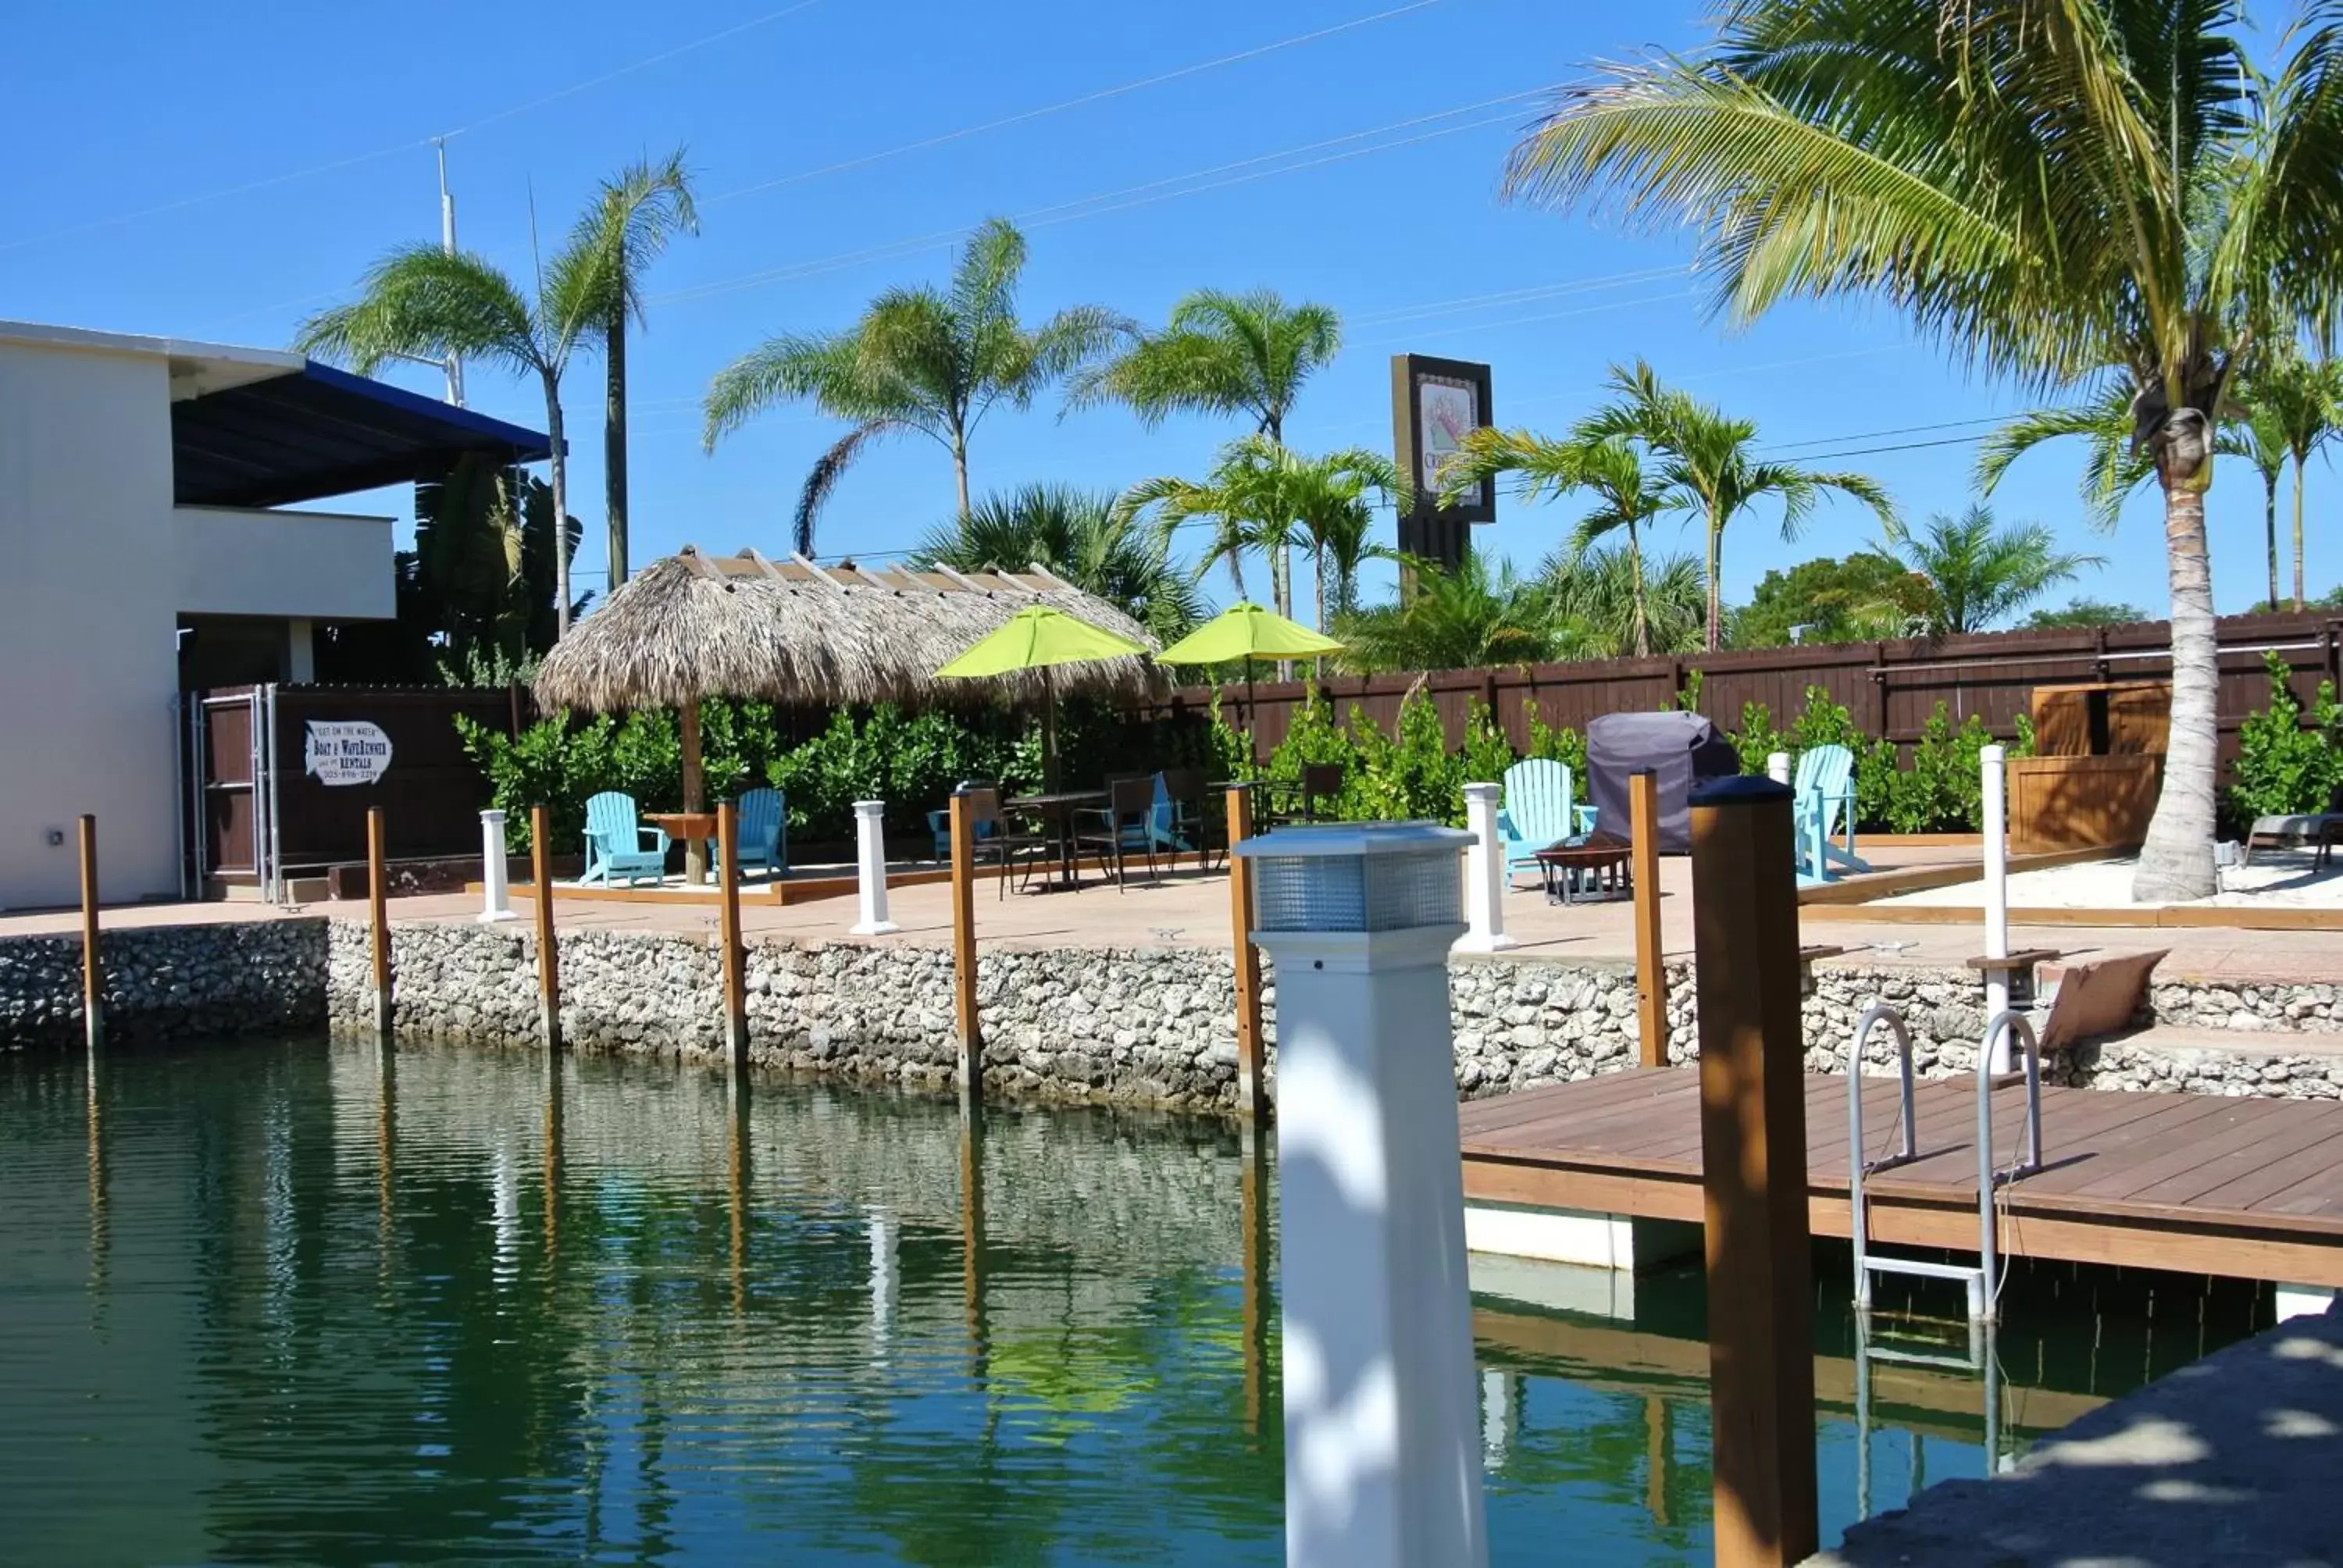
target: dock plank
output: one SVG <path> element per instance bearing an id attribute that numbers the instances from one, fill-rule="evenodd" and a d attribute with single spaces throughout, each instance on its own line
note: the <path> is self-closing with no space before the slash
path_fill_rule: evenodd
<path id="1" fill-rule="evenodd" d="M 2042 1091 L 2046 1169 L 2004 1188 L 2004 1247 L 2010 1253 L 2343 1286 L 2343 1102 L 2046 1088 Z M 1459 1108 L 1468 1198 L 1651 1218 L 1695 1219 L 1701 1214 L 1698 1076 L 1692 1068 L 1639 1068 Z M 1865 1182 L 1875 1242 L 1973 1249 L 1976 1225 L 1975 1081 L 1965 1076 L 1919 1084 L 1915 1095 L 1921 1158 Z M 1817 1234 L 1847 1233 L 1845 1079 L 1817 1073 L 1807 1083 L 1810 1222 Z M 1865 1077 L 1865 1140 L 1875 1158 L 1895 1151 L 1897 1091 L 1894 1078 Z M 2022 1083 L 2009 1080 L 1995 1088 L 1995 1140 L 2005 1168 L 2016 1156 L 2025 1104 Z"/>

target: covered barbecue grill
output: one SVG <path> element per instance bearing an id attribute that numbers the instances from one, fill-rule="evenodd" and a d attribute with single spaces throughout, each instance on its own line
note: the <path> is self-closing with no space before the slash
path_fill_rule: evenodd
<path id="1" fill-rule="evenodd" d="M 1694 785 L 1713 778 L 1737 775 L 1742 770 L 1737 749 L 1706 718 L 1685 711 L 1613 714 L 1594 719 L 1586 731 L 1587 789 L 1597 812 L 1596 830 L 1630 838 L 1629 776 L 1639 769 L 1650 768 L 1657 777 L 1661 853 L 1679 853 L 1690 849 L 1688 798 Z"/>

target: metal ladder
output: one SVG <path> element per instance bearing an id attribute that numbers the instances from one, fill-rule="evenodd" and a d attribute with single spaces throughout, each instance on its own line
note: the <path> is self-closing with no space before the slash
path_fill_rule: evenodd
<path id="1" fill-rule="evenodd" d="M 1962 1281 L 1966 1292 L 1968 1319 L 1973 1327 L 1995 1321 L 1999 1268 L 1996 1198 L 1998 1187 L 2042 1169 L 2039 1046 L 2029 1019 L 2014 1010 L 2004 1010 L 1990 1020 L 1978 1054 L 1976 1128 L 1980 1253 L 1976 1266 L 1871 1254 L 1866 1245 L 1866 1177 L 1919 1159 L 1914 1108 L 1915 1082 L 1910 1035 L 1898 1010 L 1884 1002 L 1875 1001 L 1859 1016 L 1847 1064 L 1851 1231 L 1856 1308 L 1867 1313 L 1872 1302 L 1875 1272 Z M 1898 1154 L 1867 1162 L 1863 1132 L 1862 1064 L 1865 1044 L 1875 1028 L 1884 1022 L 1892 1031 L 1898 1049 L 1901 1136 Z M 2026 1100 L 2024 1156 L 2007 1170 L 1996 1169 L 1994 1151 L 1991 1067 L 1995 1048 L 2006 1032 L 2024 1044 Z"/>

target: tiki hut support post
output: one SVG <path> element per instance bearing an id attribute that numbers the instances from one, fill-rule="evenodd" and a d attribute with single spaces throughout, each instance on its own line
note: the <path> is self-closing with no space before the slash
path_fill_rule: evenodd
<path id="1" fill-rule="evenodd" d="M 699 704 L 688 701 L 678 707 L 682 798 L 681 808 L 686 813 L 703 811 L 703 769 Z M 697 886 L 705 882 L 707 872 L 707 841 L 695 836 L 687 841 L 685 861 L 686 882 Z"/>

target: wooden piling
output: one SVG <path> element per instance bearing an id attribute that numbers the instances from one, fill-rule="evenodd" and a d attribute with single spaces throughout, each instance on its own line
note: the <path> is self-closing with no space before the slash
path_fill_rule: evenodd
<path id="1" fill-rule="evenodd" d="M 1241 1322 L 1245 1432 L 1249 1437 L 1259 1437 L 1265 1406 L 1270 1326 L 1272 1314 L 1270 1196 L 1275 1175 L 1268 1167 L 1266 1139 L 1249 1126 L 1241 1131 Z"/>
<path id="2" fill-rule="evenodd" d="M 739 897 L 738 827 L 736 803 L 729 799 L 719 804 L 717 814 L 721 861 L 719 869 L 722 978 L 728 1052 L 736 1079 L 746 1073 L 749 1039 L 746 1012 L 745 955 Z"/>
<path id="3" fill-rule="evenodd" d="M 1666 983 L 1662 935 L 1657 778 L 1652 769 L 1638 769 L 1629 777 L 1630 827 L 1635 955 L 1639 1005 L 1639 1065 L 1646 1067 L 1666 1066 L 1668 1059 Z"/>
<path id="4" fill-rule="evenodd" d="M 96 823 L 95 815 L 84 813 L 78 819 L 78 847 L 80 868 L 82 929 L 83 990 L 86 1047 L 93 1053 L 102 1046 L 104 1030 L 104 982 L 100 936 Z"/>
<path id="5" fill-rule="evenodd" d="M 1252 918 L 1252 863 L 1232 853 L 1228 857 L 1232 930 L 1237 1054 L 1237 1102 L 1240 1115 L 1248 1126 L 1257 1126 L 1266 1116 L 1267 1101 L 1262 1082 L 1263 1051 L 1261 1009 L 1262 970 L 1260 952 L 1250 940 Z M 1226 790 L 1228 841 L 1231 849 L 1253 833 L 1250 789 L 1238 784 Z"/>
<path id="6" fill-rule="evenodd" d="M 560 1050 L 558 950 L 555 920 L 549 841 L 549 814 L 546 807 L 536 806 L 530 811 L 531 871 L 534 897 L 540 1000 L 539 1005 L 541 1036 L 548 1051 Z"/>
<path id="7" fill-rule="evenodd" d="M 1818 1549 L 1810 1258 L 1800 970 L 1791 789 L 1766 779 L 1724 779 L 1695 793 L 1692 803 L 1693 875 L 1711 1379 L 1715 1560 L 1725 1568 L 1769 1568 L 1801 1562 Z"/>
<path id="8" fill-rule="evenodd" d="M 950 802 L 955 1010 L 960 1047 L 958 1066 L 962 1099 L 973 1101 L 981 1097 L 982 1042 L 977 997 L 978 960 L 975 942 L 973 843 L 974 825 L 966 794 L 955 792 Z"/>
<path id="9" fill-rule="evenodd" d="M 394 1019 L 390 942 L 387 921 L 385 816 L 381 806 L 368 808 L 367 821 L 372 980 L 377 1035 L 387 1037 L 392 1031 Z"/>

